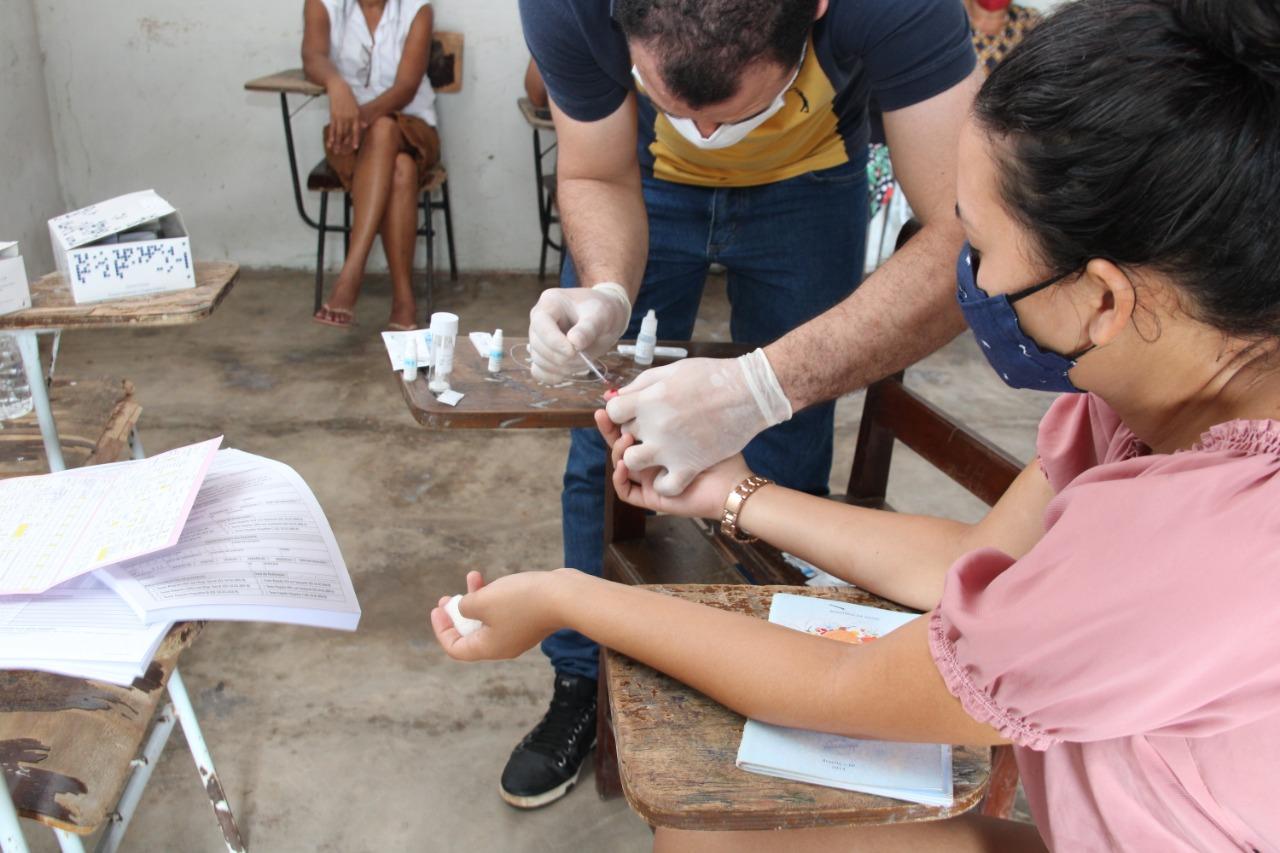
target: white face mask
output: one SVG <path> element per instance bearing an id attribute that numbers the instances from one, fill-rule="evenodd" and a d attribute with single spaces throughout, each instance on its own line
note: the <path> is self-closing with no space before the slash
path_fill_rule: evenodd
<path id="1" fill-rule="evenodd" d="M 667 119 L 680 136 L 698 148 L 706 150 L 723 149 L 738 143 L 780 111 L 785 104 L 785 96 L 795 82 L 804 63 L 807 47 L 807 43 L 802 52 L 801 60 L 788 82 L 765 110 L 751 117 L 735 123 L 720 124 L 710 136 L 703 136 L 692 119 L 672 116 L 664 112 Z M 644 89 L 644 84 L 636 67 L 633 65 L 631 72 L 637 83 Z"/>

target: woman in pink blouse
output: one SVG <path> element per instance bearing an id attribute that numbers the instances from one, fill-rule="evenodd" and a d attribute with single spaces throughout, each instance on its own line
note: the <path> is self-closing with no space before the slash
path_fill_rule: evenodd
<path id="1" fill-rule="evenodd" d="M 971 815 L 934 824 L 766 833 L 656 833 L 655 850 L 1075 850 L 1198 851 L 1280 850 L 1280 534 L 1280 16 L 1271 0 L 1079 0 L 1046 19 L 986 81 L 962 136 L 957 211 L 969 240 L 957 264 L 958 305 L 995 370 L 1013 386 L 1063 392 L 1040 425 L 1038 455 L 984 520 L 974 525 L 860 509 L 766 484 L 750 492 L 736 519 L 742 529 L 867 589 L 930 613 L 870 645 L 850 646 L 568 571 L 516 573 L 487 585 L 473 572 L 460 611 L 485 625 L 463 639 L 440 607 L 430 617 L 443 648 L 460 660 L 513 657 L 564 626 L 663 670 L 754 720 L 866 738 L 1014 746 L 1036 826 Z M 657 495 L 652 471 L 631 472 L 626 463 L 636 445 L 602 413 L 597 417 L 618 462 L 614 485 L 625 500 L 663 512 L 719 518 L 729 494 L 751 474 L 739 457 L 710 468 L 676 499 Z"/>

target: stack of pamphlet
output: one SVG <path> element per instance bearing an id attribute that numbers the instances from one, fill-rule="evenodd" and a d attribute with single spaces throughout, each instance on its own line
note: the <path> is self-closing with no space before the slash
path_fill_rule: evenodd
<path id="1" fill-rule="evenodd" d="M 279 462 L 235 450 L 219 450 L 221 437 L 145 459 L 0 481 L 0 669 L 33 669 L 126 684 L 145 673 L 159 644 L 175 621 L 204 619 L 268 621 L 355 630 L 361 613 L 345 564 L 330 527 L 313 493 L 295 471 Z"/>

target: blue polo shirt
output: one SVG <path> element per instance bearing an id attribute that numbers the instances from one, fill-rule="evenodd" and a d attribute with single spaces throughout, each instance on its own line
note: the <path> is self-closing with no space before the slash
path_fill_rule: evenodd
<path id="1" fill-rule="evenodd" d="M 737 144 L 721 149 L 699 149 L 680 136 L 661 112 L 638 91 L 641 164 L 656 176 L 674 182 L 702 186 L 753 186 L 783 180 L 803 173 L 864 160 L 872 109 L 891 111 L 919 103 L 960 83 L 976 65 L 969 24 L 960 0 L 830 0 L 826 13 L 815 22 L 802 66 L 784 101 L 786 106 Z M 627 42 L 611 14 L 611 0 L 519 0 L 526 40 L 556 105 L 573 119 L 589 123 L 614 113 L 635 88 Z"/>

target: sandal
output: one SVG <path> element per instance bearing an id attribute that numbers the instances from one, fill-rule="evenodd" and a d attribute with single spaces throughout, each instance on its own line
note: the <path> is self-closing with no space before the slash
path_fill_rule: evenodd
<path id="1" fill-rule="evenodd" d="M 404 324 L 392 322 L 388 322 L 386 326 L 386 331 L 401 332 L 415 331 L 419 329 L 418 325 L 413 323 L 409 324 Z"/>
<path id="2" fill-rule="evenodd" d="M 318 323 L 336 328 L 349 329 L 353 322 L 353 312 L 345 309 L 335 309 L 324 303 L 319 311 L 313 315 L 313 320 Z"/>

